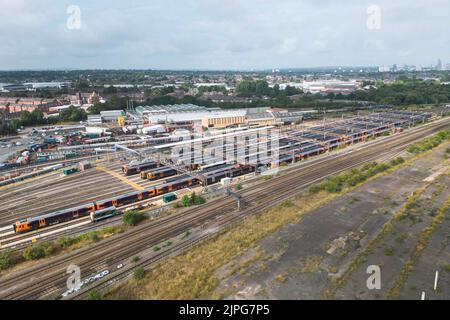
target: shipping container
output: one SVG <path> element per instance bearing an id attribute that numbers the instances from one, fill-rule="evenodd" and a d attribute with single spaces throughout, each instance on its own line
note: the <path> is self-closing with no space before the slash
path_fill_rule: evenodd
<path id="1" fill-rule="evenodd" d="M 163 197 L 163 201 L 166 203 L 168 203 L 176 200 L 177 199 L 177 195 L 173 193 L 168 193 L 170 194 L 165 194 Z"/>
<path id="2" fill-rule="evenodd" d="M 70 175 L 77 172 L 79 170 L 75 168 L 68 168 L 64 170 L 63 173 L 63 174 L 67 176 L 68 175 Z"/>

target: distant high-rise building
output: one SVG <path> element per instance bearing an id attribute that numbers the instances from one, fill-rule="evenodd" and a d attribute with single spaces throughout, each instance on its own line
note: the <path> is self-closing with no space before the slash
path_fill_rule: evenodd
<path id="1" fill-rule="evenodd" d="M 442 70 L 442 63 L 441 59 L 438 59 L 437 65 L 436 66 L 436 70 Z"/>
<path id="2" fill-rule="evenodd" d="M 390 70 L 389 66 L 385 65 L 381 66 L 379 66 L 379 72 L 389 72 Z"/>
<path id="3" fill-rule="evenodd" d="M 447 63 L 445 66 L 445 70 L 450 71 L 450 63 Z"/>
<path id="4" fill-rule="evenodd" d="M 422 66 L 420 65 L 416 65 L 415 67 L 415 71 L 422 71 Z"/>
<path id="5" fill-rule="evenodd" d="M 393 64 L 392 68 L 392 72 L 397 72 L 398 70 L 397 64 Z"/>

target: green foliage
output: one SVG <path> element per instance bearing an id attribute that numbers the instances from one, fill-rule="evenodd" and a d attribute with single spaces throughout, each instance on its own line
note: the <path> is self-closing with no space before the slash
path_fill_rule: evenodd
<path id="1" fill-rule="evenodd" d="M 191 196 L 191 203 L 195 205 L 200 205 L 206 202 L 204 198 L 198 195 L 194 192 L 193 192 Z"/>
<path id="2" fill-rule="evenodd" d="M 242 188 L 242 184 L 241 183 L 237 183 L 235 187 L 236 190 L 241 190 Z"/>
<path id="3" fill-rule="evenodd" d="M 139 261 L 140 259 L 140 257 L 139 256 L 135 256 L 132 258 L 132 262 L 135 263 Z"/>
<path id="4" fill-rule="evenodd" d="M 60 111 L 59 116 L 59 120 L 64 121 L 69 121 L 76 122 L 80 121 L 85 120 L 87 119 L 87 115 L 85 111 L 79 108 L 73 107 L 75 106 L 71 106 L 68 108 Z"/>
<path id="5" fill-rule="evenodd" d="M 445 141 L 450 139 L 450 130 L 446 130 L 448 131 L 442 131 L 430 137 L 424 139 L 411 145 L 408 149 L 408 152 L 415 154 L 418 154 L 425 151 L 430 150 L 436 147 Z"/>
<path id="6" fill-rule="evenodd" d="M 205 203 L 206 201 L 204 198 L 198 195 L 194 192 L 193 192 L 190 197 L 188 195 L 184 195 L 181 200 L 182 205 L 185 207 L 189 207 L 193 205 L 200 205 Z"/>
<path id="7" fill-rule="evenodd" d="M 93 290 L 88 293 L 87 300 L 101 300 L 101 295 L 95 290 Z"/>
<path id="8" fill-rule="evenodd" d="M 185 195 L 183 196 L 181 201 L 183 206 L 186 207 L 190 206 L 191 204 L 191 203 L 190 199 L 188 195 Z"/>
<path id="9" fill-rule="evenodd" d="M 47 242 L 43 242 L 41 243 L 29 246 L 23 251 L 23 257 L 27 260 L 36 260 L 44 258 L 49 256 L 53 253 L 54 249 L 53 245 L 51 243 Z"/>
<path id="10" fill-rule="evenodd" d="M 13 119 L 9 121 L 4 121 L 0 120 L 0 135 L 4 135 L 15 134 L 17 133 L 17 129 L 21 126 L 20 120 L 18 119 Z"/>
<path id="11" fill-rule="evenodd" d="M 78 242 L 79 242 L 80 238 L 64 236 L 62 236 L 56 240 L 56 244 L 63 249 L 66 249 Z"/>
<path id="12" fill-rule="evenodd" d="M 145 219 L 145 216 L 141 213 L 137 211 L 129 211 L 125 213 L 122 218 L 124 224 L 131 226 L 135 226 L 136 225 L 140 222 Z"/>
<path id="13" fill-rule="evenodd" d="M 102 111 L 115 110 L 125 110 L 127 103 L 128 98 L 126 97 L 122 97 L 112 96 L 107 102 L 103 103 L 97 103 L 89 108 L 88 111 L 91 114 L 98 114 Z"/>
<path id="14" fill-rule="evenodd" d="M 142 268 L 141 267 L 137 269 L 136 269 L 133 274 L 135 280 L 139 281 L 140 280 L 144 279 L 146 275 L 146 271 Z"/>
<path id="15" fill-rule="evenodd" d="M 401 164 L 406 161 L 401 157 L 393 159 L 387 164 L 374 162 L 367 163 L 359 169 L 353 169 L 337 175 L 333 176 L 322 182 L 314 185 L 310 187 L 309 192 L 314 194 L 321 191 L 325 191 L 331 193 L 337 193 L 341 192 L 344 188 L 349 187 L 353 187 L 358 185 L 370 178 L 391 168 Z"/>
<path id="16" fill-rule="evenodd" d="M 8 249 L 7 250 L 0 252 L 0 271 L 5 270 L 12 267 L 18 263 L 22 259 L 17 254 L 12 251 Z"/>
<path id="17" fill-rule="evenodd" d="M 275 85 L 274 88 L 270 88 L 268 84 L 265 80 L 243 80 L 238 83 L 236 87 L 236 91 L 239 96 L 251 97 L 256 96 L 260 97 L 263 96 L 269 96 L 281 100 L 286 97 L 302 93 L 302 91 L 294 87 L 288 86 L 284 90 L 280 90 L 278 85 Z"/>

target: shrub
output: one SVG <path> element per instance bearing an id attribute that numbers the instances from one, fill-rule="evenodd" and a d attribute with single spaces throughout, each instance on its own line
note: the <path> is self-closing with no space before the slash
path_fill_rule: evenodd
<path id="1" fill-rule="evenodd" d="M 101 296 L 100 295 L 96 290 L 91 290 L 93 291 L 90 291 L 87 297 L 88 300 L 101 300 Z"/>
<path id="2" fill-rule="evenodd" d="M 183 206 L 186 207 L 192 206 L 191 205 L 191 200 L 188 195 L 185 195 L 183 196 L 181 201 Z"/>
<path id="3" fill-rule="evenodd" d="M 191 200 L 190 198 L 192 204 L 196 205 L 200 205 L 206 202 L 204 198 L 198 195 L 194 192 L 193 194 L 192 192 L 191 198 Z"/>
<path id="4" fill-rule="evenodd" d="M 23 252 L 23 257 L 27 260 L 36 260 L 47 257 L 51 255 L 54 249 L 51 243 L 47 242 L 43 242 L 35 245 L 28 246 Z"/>
<path id="5" fill-rule="evenodd" d="M 15 265 L 19 259 L 18 258 L 11 250 L 7 249 L 6 251 L 0 252 L 0 271 L 3 270 L 5 270 Z"/>
<path id="6" fill-rule="evenodd" d="M 448 131 L 442 131 L 431 137 L 422 140 L 413 144 L 408 148 L 408 152 L 415 154 L 418 154 L 425 151 L 430 150 L 436 147 L 446 140 L 450 139 L 450 130 L 446 130 Z"/>
<path id="7" fill-rule="evenodd" d="M 145 218 L 143 214 L 139 212 L 135 211 L 129 211 L 124 214 L 122 219 L 124 224 L 132 226 L 135 226 Z"/>
<path id="8" fill-rule="evenodd" d="M 60 247 L 64 249 L 65 249 L 71 246 L 77 242 L 79 240 L 73 237 L 62 236 L 56 240 L 56 244 Z"/>
<path id="9" fill-rule="evenodd" d="M 96 232 L 93 232 L 89 233 L 89 239 L 93 242 L 98 242 L 100 239 L 97 233 Z"/>
<path id="10" fill-rule="evenodd" d="M 241 183 L 237 183 L 235 187 L 236 190 L 241 190 L 242 188 L 242 184 Z"/>
<path id="11" fill-rule="evenodd" d="M 139 268 L 135 270 L 133 274 L 135 280 L 139 280 L 137 281 L 144 279 L 146 275 L 146 271 L 142 268 Z"/>

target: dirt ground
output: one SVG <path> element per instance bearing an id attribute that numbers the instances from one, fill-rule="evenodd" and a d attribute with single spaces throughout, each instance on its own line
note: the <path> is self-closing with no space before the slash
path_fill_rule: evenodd
<path id="1" fill-rule="evenodd" d="M 425 227 L 431 222 L 437 211 L 450 194 L 450 177 L 444 174 L 434 179 L 427 179 L 438 171 L 443 172 L 443 153 L 448 144 L 436 149 L 430 154 L 395 172 L 372 181 L 334 200 L 330 203 L 307 214 L 297 223 L 286 225 L 275 233 L 258 242 L 253 248 L 221 268 L 216 274 L 220 282 L 215 293 L 228 299 L 323 299 L 329 288 L 334 287 L 332 299 L 381 299 L 386 298 L 391 288 L 414 249 Z M 402 285 L 398 299 L 419 299 L 422 291 L 427 291 L 427 298 L 442 299 L 450 299 L 450 254 L 448 249 L 450 216 L 449 212 L 431 235 L 428 246 L 422 252 L 412 271 Z M 421 188 L 426 188 L 412 208 L 401 220 L 395 222 L 391 231 L 373 244 L 373 248 L 366 253 L 362 263 L 355 265 L 355 258 L 364 253 L 371 242 L 379 234 L 383 227 L 405 204 L 413 193 Z M 381 269 L 381 290 L 367 290 L 366 281 L 369 276 L 366 271 L 369 265 L 378 265 Z M 350 276 L 338 286 L 333 287 L 333 280 L 342 276 L 349 267 L 353 267 Z M 440 277 L 437 291 L 433 290 L 435 270 L 440 270 Z"/>

